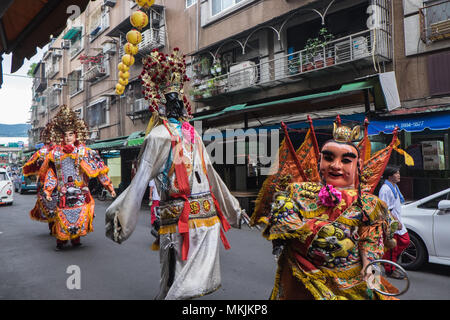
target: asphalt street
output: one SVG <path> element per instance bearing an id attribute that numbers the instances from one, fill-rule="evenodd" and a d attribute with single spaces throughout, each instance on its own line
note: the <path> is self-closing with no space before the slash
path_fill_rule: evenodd
<path id="1" fill-rule="evenodd" d="M 60 252 L 54 251 L 55 239 L 49 235 L 47 224 L 30 220 L 29 213 L 35 202 L 35 194 L 15 195 L 15 203 L 11 206 L 0 206 L 0 299 L 59 299 L 72 300 L 83 299 L 128 300 L 146 300 L 155 298 L 159 288 L 159 254 L 149 249 L 154 238 L 150 233 L 148 208 L 142 208 L 139 221 L 135 231 L 129 239 L 119 245 L 104 236 L 104 212 L 110 201 L 96 201 L 96 217 L 94 223 L 94 232 L 82 238 L 83 245 L 78 248 L 70 247 Z M 241 229 L 233 229 L 226 233 L 232 249 L 226 250 L 221 246 L 222 287 L 214 293 L 198 299 L 205 300 L 266 300 L 269 296 L 272 288 L 276 267 L 275 261 L 271 254 L 271 244 L 261 236 L 261 231 L 249 229 L 245 224 Z M 410 290 L 400 299 L 423 300 L 450 300 L 450 267 L 428 264 L 421 271 L 408 271 L 411 282 Z M 74 286 L 73 277 L 79 274 L 79 287 Z"/>

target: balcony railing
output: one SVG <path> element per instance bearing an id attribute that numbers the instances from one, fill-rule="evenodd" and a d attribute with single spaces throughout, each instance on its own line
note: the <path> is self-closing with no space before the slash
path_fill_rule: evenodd
<path id="1" fill-rule="evenodd" d="M 165 47 L 165 27 L 163 26 L 159 28 L 151 28 L 146 30 L 142 32 L 142 41 L 138 45 L 139 53 L 144 55 L 150 53 L 154 49 L 159 49 Z M 121 45 L 119 51 L 119 55 L 123 57 L 124 51 L 124 45 Z"/>
<path id="2" fill-rule="evenodd" d="M 102 64 L 96 64 L 89 68 L 84 75 L 84 80 L 88 81 L 89 82 L 94 82 L 101 78 L 102 77 L 108 74 L 108 69 L 104 66 L 108 64 L 109 63 L 104 63 Z"/>
<path id="3" fill-rule="evenodd" d="M 370 65 L 377 61 L 392 61 L 392 45 L 389 33 L 381 29 L 374 29 L 361 32 L 328 42 L 324 45 L 318 46 L 314 52 L 305 49 L 291 54 L 279 56 L 272 60 L 266 59 L 257 64 L 250 61 L 245 62 L 231 67 L 228 73 L 208 79 L 204 79 L 195 83 L 191 92 L 191 98 L 195 100 L 207 99 L 217 95 L 240 91 L 252 88 L 262 88 L 289 81 L 299 81 L 306 77 L 323 74 L 317 71 L 327 72 L 332 69 L 345 70 L 346 66 L 351 67 L 352 63 L 357 63 L 361 65 Z"/>

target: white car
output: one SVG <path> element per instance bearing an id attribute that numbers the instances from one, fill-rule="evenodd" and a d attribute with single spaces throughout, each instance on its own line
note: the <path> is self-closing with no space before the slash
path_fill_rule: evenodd
<path id="1" fill-rule="evenodd" d="M 6 204 L 11 205 L 13 204 L 14 188 L 13 183 L 10 178 L 6 170 L 2 168 L 0 168 L 0 204 Z"/>
<path id="2" fill-rule="evenodd" d="M 411 242 L 409 246 L 401 255 L 399 262 L 405 269 L 413 270 L 417 270 L 427 262 L 446 265 L 450 265 L 450 188 L 444 190 L 419 200 L 403 205 L 401 213 L 402 221 L 408 230 Z"/>

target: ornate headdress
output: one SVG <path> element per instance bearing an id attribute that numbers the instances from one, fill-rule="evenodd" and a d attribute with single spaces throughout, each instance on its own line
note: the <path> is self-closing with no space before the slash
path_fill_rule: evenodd
<path id="1" fill-rule="evenodd" d="M 52 133 L 51 135 L 53 125 L 54 125 L 52 121 L 50 121 L 41 132 L 40 137 L 41 142 L 47 145 L 54 141 L 52 141 Z"/>
<path id="2" fill-rule="evenodd" d="M 161 116 L 165 116 L 164 104 L 166 103 L 165 94 L 174 92 L 178 94 L 180 99 L 182 98 L 185 107 L 188 114 L 191 115 L 191 107 L 184 93 L 184 83 L 190 80 L 186 75 L 186 69 L 185 56 L 181 54 L 178 48 L 175 48 L 171 54 L 167 55 L 155 49 L 143 60 L 143 68 L 140 77 L 142 81 L 144 98 L 149 101 L 149 108 L 151 112 L 158 112 Z"/>
<path id="3" fill-rule="evenodd" d="M 50 131 L 51 140 L 56 143 L 61 143 L 63 139 L 64 133 L 68 131 L 73 131 L 77 133 L 77 140 L 82 143 L 85 143 L 88 138 L 89 134 L 88 129 L 85 123 L 82 119 L 79 119 L 78 115 L 66 105 L 63 105 L 55 116 L 51 121 L 52 125 Z"/>
<path id="4" fill-rule="evenodd" d="M 339 115 L 336 120 L 333 124 L 333 140 L 343 143 L 350 143 L 358 138 L 360 134 L 360 125 L 356 126 L 352 129 L 346 126 L 341 125 Z"/>

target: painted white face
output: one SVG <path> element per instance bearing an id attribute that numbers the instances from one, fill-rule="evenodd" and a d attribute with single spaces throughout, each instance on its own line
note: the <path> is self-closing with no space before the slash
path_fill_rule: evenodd
<path id="1" fill-rule="evenodd" d="M 337 143 L 338 142 L 328 142 L 323 147 L 321 151 L 320 162 L 320 172 L 326 183 L 338 188 L 355 187 L 357 175 L 357 171 L 358 155 L 356 149 L 350 145 Z"/>
<path id="2" fill-rule="evenodd" d="M 66 131 L 64 134 L 64 141 L 66 145 L 71 145 L 75 143 L 76 139 L 76 134 L 72 131 Z"/>

